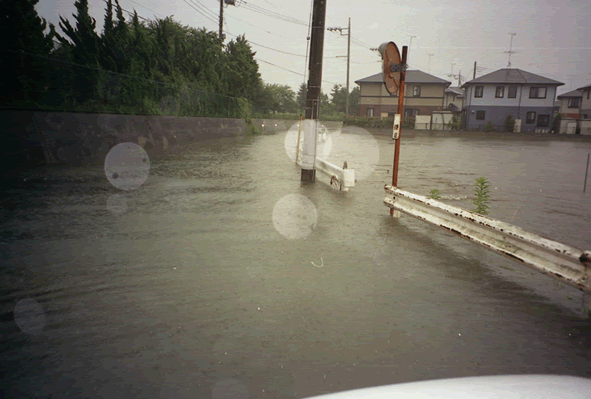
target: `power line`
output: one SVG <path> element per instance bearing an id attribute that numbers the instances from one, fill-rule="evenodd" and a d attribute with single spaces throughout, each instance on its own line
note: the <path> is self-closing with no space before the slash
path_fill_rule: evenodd
<path id="1" fill-rule="evenodd" d="M 166 17 L 161 14 L 142 5 L 133 0 L 129 0 L 133 3 L 154 13 L 155 14 L 160 15 L 160 16 L 165 18 Z"/>
<path id="2" fill-rule="evenodd" d="M 293 71 L 289 69 L 279 66 L 270 62 L 263 60 L 259 58 L 256 58 L 257 61 L 265 63 L 273 66 L 286 71 L 296 74 L 300 76 L 304 76 L 304 75 L 298 72 Z M 325 80 L 322 80 L 322 82 L 333 84 L 337 84 L 337 83 Z"/>
<path id="3" fill-rule="evenodd" d="M 244 1 L 242 7 L 250 11 L 274 18 L 287 22 L 304 26 L 307 26 L 307 23 L 288 16 L 283 14 L 277 13 L 251 4 Z"/>
<path id="4" fill-rule="evenodd" d="M 218 14 L 214 12 L 209 9 L 203 4 L 200 1 L 196 0 L 188 0 L 190 1 L 198 7 L 198 8 L 206 13 L 215 21 L 217 22 L 218 16 Z"/>
<path id="5" fill-rule="evenodd" d="M 135 12 L 131 12 L 123 8 L 121 8 L 121 10 L 126 12 L 127 14 L 131 16 L 135 15 Z M 139 15 L 138 14 L 138 18 L 149 22 L 150 20 Z M 104 1 L 104 3 L 108 4 L 106 0 L 102 0 Z"/>
<path id="6" fill-rule="evenodd" d="M 248 25 L 261 30 L 269 34 L 284 38 L 285 39 L 292 39 L 272 32 L 258 26 L 252 24 L 246 21 L 236 17 L 235 16 L 226 14 L 226 17 L 229 17 L 228 16 L 232 18 L 242 22 Z"/>
<path id="7" fill-rule="evenodd" d="M 213 19 L 209 16 L 193 5 L 188 2 L 187 0 L 183 0 L 184 2 L 200 14 L 210 21 L 216 24 L 219 22 Z"/>
<path id="8" fill-rule="evenodd" d="M 267 46 L 256 43 L 249 40 L 248 39 L 248 43 L 268 49 L 281 53 L 289 55 L 301 57 L 305 57 L 305 55 L 303 55 L 287 52 L 269 47 Z M 226 31 L 226 33 L 230 35 L 231 36 L 237 37 L 238 36 Z"/>

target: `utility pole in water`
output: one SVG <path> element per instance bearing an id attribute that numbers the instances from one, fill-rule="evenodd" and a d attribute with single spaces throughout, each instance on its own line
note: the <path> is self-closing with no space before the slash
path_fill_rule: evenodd
<path id="1" fill-rule="evenodd" d="M 302 157 L 301 181 L 308 182 L 315 182 L 315 166 L 317 134 L 317 128 L 321 95 L 322 66 L 325 23 L 326 11 L 326 4 L 327 0 L 314 0 L 313 9 L 309 69 L 309 77 L 307 88 L 305 119 L 309 120 L 313 120 L 313 124 L 307 123 L 304 132 L 304 139 Z"/>

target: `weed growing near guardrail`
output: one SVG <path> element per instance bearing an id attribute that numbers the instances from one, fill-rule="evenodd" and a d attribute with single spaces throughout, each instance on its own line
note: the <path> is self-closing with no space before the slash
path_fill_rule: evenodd
<path id="1" fill-rule="evenodd" d="M 474 185 L 474 190 L 476 198 L 472 200 L 473 204 L 477 207 L 471 211 L 483 215 L 488 214 L 488 206 L 489 200 L 490 184 L 488 180 L 484 177 L 478 177 Z"/>
<path id="2" fill-rule="evenodd" d="M 437 189 L 432 189 L 430 192 L 430 198 L 437 200 L 439 200 L 441 198 L 440 193 L 441 192 Z"/>

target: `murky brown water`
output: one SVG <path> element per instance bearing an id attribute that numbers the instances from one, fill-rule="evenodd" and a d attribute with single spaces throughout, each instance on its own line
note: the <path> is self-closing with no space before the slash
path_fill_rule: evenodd
<path id="1" fill-rule="evenodd" d="M 313 185 L 301 185 L 298 171 L 285 151 L 285 134 L 189 144 L 159 156 L 150 153 L 150 167 L 135 169 L 138 188 L 129 191 L 116 188 L 126 173 L 107 179 L 102 165 L 79 168 L 53 166 L 26 172 L 3 181 L 0 290 L 2 397 L 81 398 L 297 398 L 362 387 L 439 378 L 496 374 L 537 373 L 591 376 L 591 328 L 581 309 L 582 293 L 411 217 L 392 219 L 383 203 L 383 185 L 390 180 L 393 146 L 390 138 L 351 130 L 333 134 L 327 156 L 334 164 L 346 160 L 361 176 L 356 187 L 347 193 L 336 191 L 323 176 Z M 449 203 L 470 209 L 471 185 L 477 176 L 486 176 L 493 185 L 491 216 L 578 247 L 591 248 L 591 207 L 582 190 L 589 141 L 533 139 L 529 137 L 406 135 L 402 146 L 400 187 L 423 195 L 437 187 Z"/>

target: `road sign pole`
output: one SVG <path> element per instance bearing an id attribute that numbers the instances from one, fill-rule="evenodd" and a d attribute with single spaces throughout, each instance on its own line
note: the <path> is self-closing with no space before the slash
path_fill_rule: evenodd
<path id="1" fill-rule="evenodd" d="M 400 79 L 398 105 L 397 113 L 400 115 L 400 125 L 398 128 L 398 133 L 395 139 L 395 146 L 393 164 L 392 186 L 397 188 L 398 172 L 399 167 L 400 147 L 401 129 L 403 114 L 404 93 L 405 87 L 405 74 L 406 72 L 404 68 L 401 68 Z M 403 45 L 402 54 L 402 60 L 401 58 L 402 65 L 406 65 L 408 47 Z M 394 210 L 392 207 L 389 214 L 394 215 Z"/>

